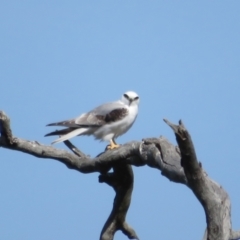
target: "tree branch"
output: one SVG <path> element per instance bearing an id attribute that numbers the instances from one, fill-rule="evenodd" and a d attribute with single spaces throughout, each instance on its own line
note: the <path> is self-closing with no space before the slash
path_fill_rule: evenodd
<path id="1" fill-rule="evenodd" d="M 115 197 L 112 211 L 103 228 L 101 233 L 100 240 L 112 240 L 116 231 L 120 230 L 130 239 L 135 239 L 139 240 L 134 230 L 127 224 L 125 220 L 128 209 L 130 205 L 133 188 L 133 175 L 132 166 L 118 163 L 114 168 L 112 173 L 103 174 L 99 176 L 99 182 L 104 182 L 113 187 L 116 193 Z"/>
<path id="2" fill-rule="evenodd" d="M 231 234 L 230 240 L 239 240 L 240 238 L 240 231 L 232 231 Z"/>
<path id="3" fill-rule="evenodd" d="M 0 146 L 6 148 L 27 153 L 40 158 L 50 158 L 64 163 L 68 168 L 76 170 L 82 173 L 100 172 L 99 181 L 104 182 L 113 187 L 116 193 L 112 211 L 102 230 L 100 238 L 102 240 L 112 240 L 114 235 L 117 230 L 121 230 L 130 239 L 139 239 L 134 230 L 127 224 L 125 220 L 128 209 L 130 205 L 133 186 L 133 175 L 132 168 L 129 164 L 137 166 L 147 165 L 153 168 L 159 169 L 162 173 L 172 181 L 173 181 L 185 184 L 186 180 L 182 167 L 180 165 L 180 158 L 179 151 L 164 138 L 146 139 L 141 142 L 132 142 L 125 144 L 118 149 L 106 151 L 91 159 L 91 158 L 83 153 L 69 141 L 64 141 L 65 145 L 74 153 L 71 153 L 65 150 L 57 149 L 51 146 L 47 146 L 35 141 L 30 141 L 14 137 L 13 137 L 10 126 L 10 121 L 4 112 L 0 112 L 0 130 L 1 134 L 0 141 Z M 113 167 L 113 172 L 108 174 L 108 171 Z"/>
<path id="4" fill-rule="evenodd" d="M 61 162 L 69 168 L 76 170 L 82 173 L 103 172 L 120 162 L 137 166 L 142 166 L 147 165 L 150 167 L 160 170 L 164 176 L 166 176 L 169 180 L 185 184 L 186 182 L 186 178 L 184 174 L 183 169 L 180 164 L 180 155 L 178 149 L 164 138 L 153 138 L 145 139 L 141 142 L 134 141 L 123 145 L 120 148 L 106 151 L 94 158 L 91 158 L 83 153 L 68 141 L 64 142 L 74 153 L 74 154 L 62 149 L 57 149 L 52 146 L 44 145 L 36 141 L 30 141 L 15 137 L 11 133 L 10 137 L 6 137 L 6 132 L 11 132 L 9 121 L 9 119 L 4 112 L 0 111 L 0 130 L 1 128 L 0 146 L 12 150 L 24 152 L 39 158 L 44 158 L 53 159 Z"/>
<path id="5" fill-rule="evenodd" d="M 160 170 L 162 175 L 166 177 L 171 181 L 187 185 L 193 192 L 202 205 L 205 211 L 207 226 L 204 239 L 209 240 L 219 240 L 240 239 L 240 231 L 233 232 L 231 226 L 231 204 L 227 193 L 220 185 L 208 177 L 197 158 L 191 137 L 181 121 L 176 125 L 164 120 L 173 130 L 179 147 L 174 146 L 163 137 L 157 138 L 149 138 L 145 139 L 141 142 L 134 141 L 123 145 L 117 149 L 105 151 L 93 159 L 83 153 L 78 149 L 69 141 L 64 142 L 73 153 L 63 150 L 41 144 L 35 141 L 30 141 L 14 137 L 10 127 L 10 121 L 4 112 L 0 111 L 0 147 L 23 152 L 30 154 L 39 158 L 47 158 L 56 160 L 65 164 L 68 168 L 76 170 L 82 173 L 100 172 L 99 181 L 104 182 L 113 187 L 116 193 L 112 211 L 101 232 L 100 240 L 112 240 L 115 232 L 119 229 L 131 239 L 138 239 L 134 230 L 127 224 L 125 220 L 128 209 L 130 205 L 133 186 L 133 173 L 130 165 L 141 166 L 147 165 L 150 167 Z M 107 172 L 113 167 L 113 173 Z"/>
<path id="6" fill-rule="evenodd" d="M 1 137 L 2 135 L 5 139 L 7 144 L 12 145 L 15 143 L 15 140 L 12 134 L 12 132 L 10 126 L 10 120 L 8 116 L 2 111 L 0 111 L 0 129 Z"/>
<path id="7" fill-rule="evenodd" d="M 203 169 L 201 163 L 197 161 L 197 157 L 195 151 L 192 140 L 190 135 L 181 121 L 179 121 L 179 125 L 175 125 L 171 123 L 167 120 L 164 120 L 173 130 L 175 134 L 177 142 L 179 146 L 181 153 L 181 164 L 184 169 L 185 174 L 187 178 L 188 185 L 191 189 L 202 205 L 204 209 L 206 217 L 207 227 L 207 232 L 204 234 L 207 236 L 207 240 L 227 240 L 231 239 L 232 232 L 231 219 L 231 205 L 230 200 L 226 191 L 217 183 L 208 177 L 206 173 Z"/>
<path id="8" fill-rule="evenodd" d="M 65 143 L 64 144 L 76 155 L 81 158 L 86 158 L 86 155 L 82 152 L 68 140 L 67 140 L 63 142 Z"/>

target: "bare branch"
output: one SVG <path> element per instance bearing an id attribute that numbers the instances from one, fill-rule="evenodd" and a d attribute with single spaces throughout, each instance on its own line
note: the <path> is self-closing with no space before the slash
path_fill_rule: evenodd
<path id="1" fill-rule="evenodd" d="M 86 158 L 86 155 L 83 153 L 75 146 L 68 140 L 66 140 L 65 142 L 64 140 L 64 144 L 75 154 L 79 157 L 84 158 Z"/>
<path id="2" fill-rule="evenodd" d="M 240 231 L 232 231 L 230 238 L 230 240 L 239 240 L 240 238 Z"/>
<path id="3" fill-rule="evenodd" d="M 4 136 L 5 138 L 6 144 L 12 145 L 13 143 L 14 145 L 15 139 L 13 137 L 12 132 L 10 126 L 10 120 L 8 116 L 2 111 L 0 111 L 0 128 L 1 136 Z"/>
<path id="4" fill-rule="evenodd" d="M 118 149 L 108 150 L 91 159 L 74 146 L 69 140 L 64 142 L 73 153 L 63 150 L 41 144 L 35 141 L 29 141 L 14 137 L 10 127 L 10 121 L 4 112 L 0 111 L 0 147 L 2 147 L 27 153 L 40 158 L 47 158 L 56 160 L 62 162 L 69 168 L 74 169 L 82 173 L 100 172 L 99 182 L 104 182 L 113 187 L 116 192 L 112 211 L 102 230 L 100 240 L 112 240 L 115 232 L 119 229 L 131 239 L 138 239 L 134 230 L 127 224 L 125 220 L 128 209 L 130 205 L 133 186 L 133 173 L 130 165 L 141 166 L 147 165 L 150 167 L 160 170 L 163 176 L 167 177 L 171 181 L 184 184 L 190 188 L 203 206 L 206 216 L 207 228 L 203 239 L 208 240 L 219 240 L 240 239 L 240 231 L 233 232 L 231 226 L 231 204 L 227 193 L 220 185 L 208 177 L 197 158 L 191 137 L 181 121 L 177 125 L 171 124 L 168 120 L 164 120 L 174 131 L 177 141 L 179 147 L 174 146 L 163 137 L 157 138 L 149 138 L 145 139 L 141 142 L 134 141 L 123 145 Z M 113 173 L 107 172 L 113 167 Z"/>
<path id="5" fill-rule="evenodd" d="M 151 138 L 143 139 L 143 143 L 140 147 L 140 149 L 141 157 L 146 160 L 147 163 L 149 167 L 154 167 L 160 170 L 162 175 L 166 177 L 171 181 L 178 183 L 187 184 L 187 180 L 184 172 L 182 167 L 180 163 L 181 157 L 179 149 L 175 146 L 170 143 L 166 138 L 162 137 L 158 138 Z"/>
<path id="6" fill-rule="evenodd" d="M 29 141 L 14 137 L 11 132 L 9 118 L 1 111 L 1 129 L 0 146 L 2 147 L 27 153 L 40 158 L 48 158 L 57 160 L 65 164 L 68 168 L 76 170 L 83 173 L 101 172 L 99 179 L 100 182 L 104 182 L 113 187 L 116 193 L 112 211 L 103 228 L 100 239 L 103 240 L 111 240 L 117 230 L 121 230 L 130 239 L 138 239 L 136 232 L 127 224 L 125 219 L 131 200 L 131 196 L 133 188 L 133 175 L 132 168 L 129 164 L 140 166 L 146 165 L 158 169 L 172 181 L 183 183 L 186 183 L 186 179 L 182 168 L 180 165 L 180 158 L 179 151 L 164 138 L 156 139 L 147 139 L 142 142 L 131 142 L 121 146 L 120 148 L 103 152 L 93 159 L 83 153 L 78 149 L 69 141 L 64 142 L 73 153 L 63 150 L 41 144 L 35 141 Z M 108 171 L 113 167 L 113 172 L 108 174 Z"/>
<path id="7" fill-rule="evenodd" d="M 99 182 L 104 182 L 113 187 L 116 193 L 115 197 L 112 211 L 103 228 L 101 233 L 100 240 L 112 240 L 116 231 L 120 230 L 130 239 L 139 239 L 137 235 L 133 229 L 127 224 L 125 220 L 128 209 L 130 205 L 133 188 L 133 174 L 132 167 L 129 165 L 120 164 L 120 163 L 113 167 L 113 172 L 102 175 L 99 176 Z"/>
<path id="8" fill-rule="evenodd" d="M 201 163 L 197 162 L 197 158 L 191 137 L 181 121 L 179 121 L 179 125 L 175 125 L 171 123 L 167 120 L 163 120 L 173 129 L 181 152 L 181 164 L 184 169 L 185 174 L 187 178 L 188 185 L 196 196 L 202 205 L 204 209 L 206 217 L 207 227 L 205 234 L 207 234 L 207 240 L 229 240 L 231 236 L 231 205 L 230 200 L 226 192 L 219 184 L 215 182 L 207 176 L 206 172 L 202 168 Z"/>
<path id="9" fill-rule="evenodd" d="M 68 141 L 64 143 L 76 154 L 74 154 L 62 149 L 57 149 L 52 146 L 47 146 L 35 141 L 30 141 L 11 136 L 10 139 L 14 139 L 13 144 L 10 144 L 6 136 L 5 132 L 11 132 L 9 121 L 9 118 L 1 111 L 2 116 L 1 121 L 1 129 L 0 146 L 9 149 L 24 152 L 39 158 L 47 158 L 57 160 L 63 163 L 68 167 L 76 170 L 82 173 L 103 172 L 107 171 L 118 162 L 125 163 L 137 166 L 142 166 L 147 164 L 149 166 L 160 170 L 164 176 L 166 176 L 169 180 L 185 184 L 186 180 L 182 167 L 180 165 L 180 157 L 178 149 L 167 141 L 165 138 L 156 138 L 146 139 L 142 142 L 135 141 L 122 145 L 120 148 L 106 151 L 94 158 L 91 158 L 83 153 Z"/>

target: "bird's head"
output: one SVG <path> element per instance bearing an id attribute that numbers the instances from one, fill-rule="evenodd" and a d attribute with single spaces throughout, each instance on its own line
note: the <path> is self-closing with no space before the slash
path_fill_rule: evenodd
<path id="1" fill-rule="evenodd" d="M 122 99 L 122 102 L 130 106 L 138 105 L 140 100 L 138 95 L 136 95 L 138 94 L 132 91 L 127 91 L 129 92 L 125 92 L 123 95 L 121 101 Z"/>

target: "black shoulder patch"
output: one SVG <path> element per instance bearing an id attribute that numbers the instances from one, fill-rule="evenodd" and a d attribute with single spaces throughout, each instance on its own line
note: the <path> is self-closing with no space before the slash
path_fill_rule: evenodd
<path id="1" fill-rule="evenodd" d="M 118 108 L 120 109 L 116 109 L 108 113 L 105 117 L 105 122 L 108 123 L 117 121 L 123 119 L 128 113 L 128 109 L 124 108 Z"/>

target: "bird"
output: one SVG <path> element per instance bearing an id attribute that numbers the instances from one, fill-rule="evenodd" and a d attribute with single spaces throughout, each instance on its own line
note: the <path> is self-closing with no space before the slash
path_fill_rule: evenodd
<path id="1" fill-rule="evenodd" d="M 69 120 L 47 124 L 47 126 L 62 126 L 67 128 L 60 130 L 52 131 L 44 136 L 53 136 L 58 134 L 59 138 L 53 141 L 52 144 L 59 143 L 70 139 L 76 136 L 87 135 L 93 135 L 97 139 L 103 141 L 108 141 L 111 143 L 107 147 L 107 149 L 114 149 L 120 146 L 116 143 L 115 139 L 128 131 L 132 126 L 135 121 L 138 114 L 138 108 L 140 100 L 138 94 L 133 91 L 126 91 L 122 96 L 120 100 L 103 104 L 86 113 L 84 113 L 77 117 Z"/>

